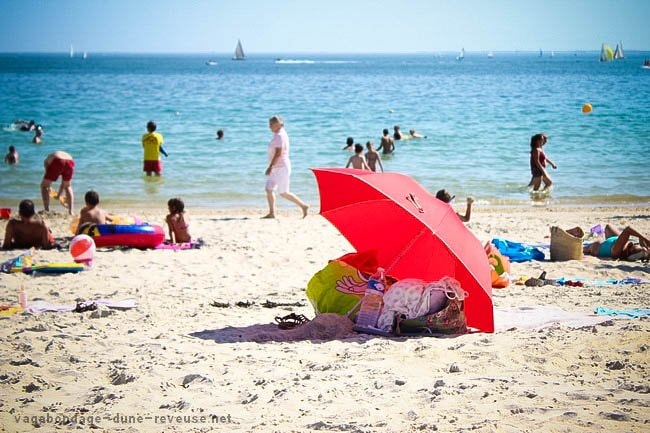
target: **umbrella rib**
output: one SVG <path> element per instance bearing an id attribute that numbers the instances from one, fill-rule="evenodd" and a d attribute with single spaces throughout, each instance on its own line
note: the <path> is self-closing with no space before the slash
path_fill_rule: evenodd
<path id="1" fill-rule="evenodd" d="M 423 227 L 420 232 L 412 238 L 410 242 L 401 250 L 399 254 L 396 255 L 390 264 L 385 271 L 386 274 L 389 274 L 389 272 L 394 266 L 404 255 L 412 246 L 427 230 Z"/>

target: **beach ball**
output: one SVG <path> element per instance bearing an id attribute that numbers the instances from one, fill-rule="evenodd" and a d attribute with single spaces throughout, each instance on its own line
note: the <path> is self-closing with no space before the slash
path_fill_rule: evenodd
<path id="1" fill-rule="evenodd" d="M 93 260 L 96 247 L 94 241 L 90 236 L 83 234 L 74 237 L 71 241 L 69 249 L 74 261 L 78 263 L 88 263 Z"/>
<path id="2" fill-rule="evenodd" d="M 586 114 L 591 112 L 592 110 L 592 105 L 589 103 L 585 103 L 582 107 L 582 113 L 584 113 Z"/>

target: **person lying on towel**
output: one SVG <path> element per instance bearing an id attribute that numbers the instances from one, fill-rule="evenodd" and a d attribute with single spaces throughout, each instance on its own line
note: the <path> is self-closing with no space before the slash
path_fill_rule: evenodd
<path id="1" fill-rule="evenodd" d="M 650 258 L 650 240 L 635 229 L 629 226 L 625 227 L 623 231 L 619 231 L 608 223 L 605 229 L 605 241 L 595 241 L 583 248 L 583 253 L 589 255 L 600 257 L 610 257 L 616 259 L 625 259 L 630 261 L 639 260 L 646 260 Z M 639 243 L 635 243 L 630 240 L 631 236 L 638 237 Z"/>

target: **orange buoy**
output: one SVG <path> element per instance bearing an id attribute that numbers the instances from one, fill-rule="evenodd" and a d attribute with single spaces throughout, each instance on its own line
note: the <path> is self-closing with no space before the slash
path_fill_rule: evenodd
<path id="1" fill-rule="evenodd" d="M 588 114 L 589 113 L 592 111 L 592 105 L 589 103 L 585 103 L 582 107 L 582 113 Z"/>

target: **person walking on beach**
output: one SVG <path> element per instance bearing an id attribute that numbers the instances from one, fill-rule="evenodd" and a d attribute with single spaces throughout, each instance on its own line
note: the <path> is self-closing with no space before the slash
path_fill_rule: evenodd
<path id="1" fill-rule="evenodd" d="M 351 166 L 355 169 L 370 170 L 370 169 L 363 154 L 363 146 L 358 143 L 354 145 L 355 150 L 355 154 L 350 157 L 345 167 L 348 168 Z"/>
<path id="2" fill-rule="evenodd" d="M 276 200 L 274 192 L 276 188 L 281 196 L 297 205 L 302 210 L 303 218 L 307 216 L 309 206 L 302 201 L 298 196 L 290 192 L 290 185 L 291 165 L 289 156 L 290 144 L 287 132 L 285 131 L 282 117 L 276 115 L 269 118 L 269 127 L 274 134 L 268 146 L 268 157 L 269 163 L 265 173 L 267 178 L 265 187 L 269 211 L 263 218 L 270 219 L 275 218 L 275 208 Z"/>
<path id="3" fill-rule="evenodd" d="M 144 157 L 143 170 L 147 176 L 151 176 L 153 172 L 156 176 L 160 176 L 162 172 L 162 162 L 160 158 L 160 153 L 167 154 L 162 147 L 163 141 L 163 137 L 160 133 L 156 132 L 157 126 L 153 120 L 151 120 L 146 124 L 147 132 L 142 137 L 142 145 L 144 153 Z"/>
<path id="4" fill-rule="evenodd" d="M 376 172 L 377 170 L 377 166 L 378 164 L 382 172 L 384 172 L 383 166 L 380 154 L 374 148 L 373 141 L 368 141 L 366 144 L 367 150 L 366 155 L 366 161 L 371 171 Z"/>
<path id="5" fill-rule="evenodd" d="M 532 136 L 530 146 L 531 146 L 530 157 L 531 179 L 528 186 L 533 188 L 533 191 L 538 191 L 543 181 L 544 185 L 544 191 L 552 185 L 552 181 L 546 170 L 546 161 L 555 169 L 557 168 L 556 164 L 547 157 L 543 151 L 543 147 L 547 141 L 547 135 L 540 133 Z"/>
<path id="6" fill-rule="evenodd" d="M 383 154 L 389 154 L 394 152 L 395 148 L 394 140 L 390 135 L 388 129 L 383 129 L 383 136 L 381 139 L 380 145 L 377 151 L 382 151 Z"/>
<path id="7" fill-rule="evenodd" d="M 54 198 L 59 198 L 64 191 L 65 193 L 65 200 L 63 203 L 68 209 L 68 213 L 72 216 L 74 197 L 72 186 L 72 179 L 75 167 L 75 163 L 71 155 L 63 151 L 55 151 L 47 156 L 44 161 L 44 166 L 45 172 L 40 185 L 43 203 L 45 212 L 49 211 L 50 194 L 51 184 L 56 181 L 59 177 L 63 177 L 61 183 L 58 193 L 54 195 Z"/>

